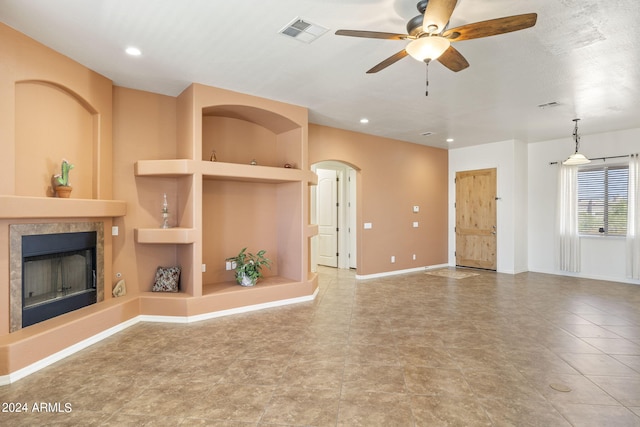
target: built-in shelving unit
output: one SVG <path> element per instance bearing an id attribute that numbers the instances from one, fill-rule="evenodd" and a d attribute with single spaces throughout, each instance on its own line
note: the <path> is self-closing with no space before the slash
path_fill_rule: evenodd
<path id="1" fill-rule="evenodd" d="M 304 108 L 201 85 L 193 84 L 178 97 L 178 134 L 177 159 L 142 159 L 135 163 L 135 176 L 175 180 L 177 205 L 174 209 L 178 227 L 168 229 L 148 228 L 142 223 L 135 231 L 136 242 L 144 244 L 176 245 L 177 263 L 182 267 L 181 292 L 168 296 L 143 291 L 141 295 L 143 313 L 159 315 L 195 315 L 239 307 L 314 296 L 317 286 L 317 276 L 310 272 L 309 238 L 317 234 L 317 226 L 309 225 L 309 185 L 317 185 L 317 176 L 309 170 L 307 155 L 307 112 Z M 236 285 L 232 271 L 225 270 L 225 259 L 238 253 L 244 246 L 255 252 L 265 248 L 273 266 L 255 287 L 247 288 Z"/>

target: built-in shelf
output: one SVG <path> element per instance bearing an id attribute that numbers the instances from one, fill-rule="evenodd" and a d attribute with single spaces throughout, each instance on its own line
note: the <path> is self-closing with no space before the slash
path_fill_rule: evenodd
<path id="1" fill-rule="evenodd" d="M 137 243 L 156 244 L 188 244 L 196 242 L 197 235 L 196 230 L 192 228 L 181 228 L 177 227 L 164 229 L 160 228 L 141 228 L 135 229 L 135 238 Z"/>
<path id="2" fill-rule="evenodd" d="M 302 181 L 307 177 L 303 170 L 289 168 L 239 164 L 219 162 L 202 162 L 202 170 L 204 179 L 216 179 L 233 180 L 253 182 L 298 182 Z"/>
<path id="3" fill-rule="evenodd" d="M 217 294 L 243 292 L 249 292 L 276 286 L 293 284 L 298 282 L 291 279 L 279 276 L 271 276 L 269 277 L 264 277 L 259 279 L 258 283 L 254 286 L 246 287 L 239 285 L 234 281 L 229 281 L 203 285 L 203 296 Z"/>
<path id="4" fill-rule="evenodd" d="M 168 160 L 145 160 L 137 161 L 134 166 L 134 172 L 136 176 L 145 176 L 168 177 L 186 176 L 194 173 L 197 163 L 196 161 L 185 159 L 170 159 Z"/>
<path id="5" fill-rule="evenodd" d="M 50 197 L 39 197 L 4 195 L 0 195 L 0 219 L 25 218 L 76 218 L 89 217 L 93 218 L 116 217 L 123 217 L 126 213 L 126 202 L 118 200 L 106 200 L 62 198 Z"/>
<path id="6" fill-rule="evenodd" d="M 175 160 L 141 160 L 135 163 L 135 176 L 176 177 L 192 175 L 196 173 L 202 173 L 204 179 L 237 181 L 282 183 L 287 182 L 300 182 L 304 181 L 310 184 L 317 184 L 317 176 L 313 172 L 290 168 L 240 164 L 234 163 L 202 161 L 181 159 Z"/>

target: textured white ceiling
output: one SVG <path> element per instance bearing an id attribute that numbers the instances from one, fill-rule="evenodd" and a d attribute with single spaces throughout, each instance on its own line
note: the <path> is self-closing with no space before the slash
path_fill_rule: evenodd
<path id="1" fill-rule="evenodd" d="M 582 134 L 640 127 L 640 4 L 635 0 L 459 0 L 449 27 L 510 15 L 533 12 L 538 14 L 537 26 L 522 31 L 454 44 L 470 63 L 470 67 L 456 74 L 435 61 L 429 67 L 429 97 L 425 97 L 425 65 L 408 57 L 376 74 L 367 75 L 364 71 L 405 47 L 406 41 L 376 40 L 335 36 L 338 28 L 404 33 L 407 20 L 418 14 L 413 0 L 88 0 L 0 0 L 0 21 L 24 33 L 113 80 L 116 85 L 176 96 L 193 81 L 309 107 L 311 122 L 445 148 L 516 139 L 529 142 L 567 137 L 570 142 L 574 118 L 579 117 Z M 297 16 L 330 30 L 311 44 L 302 43 L 277 33 Z M 123 52 L 131 44 L 142 49 L 141 57 L 130 57 Z M 541 109 L 536 105 L 556 101 L 558 107 Z M 363 116 L 371 121 L 364 126 L 358 121 Z M 444 142 L 449 137 L 456 139 L 454 143 Z M 431 137 L 419 135 L 429 130 Z"/>

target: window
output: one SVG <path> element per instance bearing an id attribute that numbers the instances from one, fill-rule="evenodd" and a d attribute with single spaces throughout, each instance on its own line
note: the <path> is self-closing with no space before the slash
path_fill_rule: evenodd
<path id="1" fill-rule="evenodd" d="M 613 165 L 609 166 L 586 167 L 578 170 L 578 204 L 579 234 L 626 235 L 627 225 L 628 165 Z"/>

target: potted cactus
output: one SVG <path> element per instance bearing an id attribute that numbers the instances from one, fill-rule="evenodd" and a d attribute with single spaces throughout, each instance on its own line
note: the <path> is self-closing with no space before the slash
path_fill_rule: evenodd
<path id="1" fill-rule="evenodd" d="M 73 169 L 74 165 L 70 163 L 65 159 L 63 159 L 61 165 L 61 173 L 54 176 L 55 187 L 54 187 L 57 197 L 62 198 L 69 198 L 72 188 L 69 184 L 69 170 Z"/>

